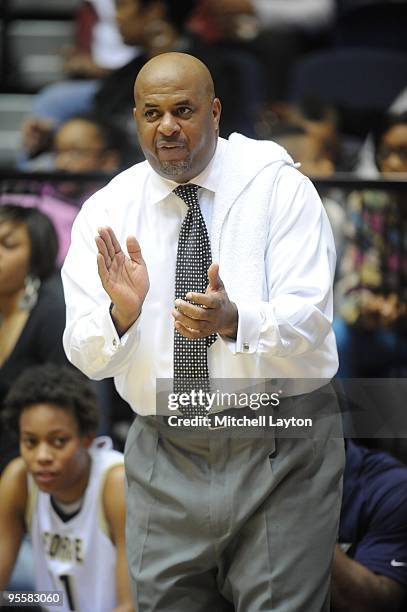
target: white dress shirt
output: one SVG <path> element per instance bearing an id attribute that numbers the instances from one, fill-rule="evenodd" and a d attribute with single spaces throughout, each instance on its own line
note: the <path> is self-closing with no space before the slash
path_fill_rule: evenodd
<path id="1" fill-rule="evenodd" d="M 74 224 L 71 247 L 62 271 L 67 308 L 67 325 L 64 337 L 64 345 L 68 358 L 89 377 L 97 379 L 113 376 L 119 392 L 138 414 L 154 414 L 156 410 L 156 380 L 173 378 L 173 346 L 174 322 L 171 312 L 174 306 L 175 268 L 179 231 L 187 210 L 186 204 L 171 192 L 178 184 L 160 177 L 145 162 L 122 173 L 85 203 Z M 271 209 L 283 233 L 279 237 L 271 227 L 266 250 L 261 256 L 265 268 L 258 270 L 263 301 L 235 300 L 239 315 L 237 339 L 233 341 L 219 337 L 208 351 L 208 363 L 211 378 L 231 380 L 311 378 L 330 379 L 337 370 L 336 343 L 331 329 L 332 315 L 332 284 L 335 262 L 333 240 L 325 214 L 311 183 L 288 164 L 279 171 L 278 189 L 273 189 L 272 199 L 287 207 L 281 218 L 273 202 Z M 109 313 L 110 299 L 104 291 L 97 273 L 95 235 L 101 225 L 111 226 L 124 250 L 127 235 L 134 234 L 139 241 L 149 274 L 150 286 L 139 320 L 119 339 Z M 189 182 L 200 185 L 199 203 L 212 241 L 214 203 L 223 171 L 228 142 L 220 138 L 213 158 L 205 170 Z M 293 277 L 293 259 L 297 241 L 303 260 L 298 267 L 298 277 Z M 285 237 L 285 225 L 295 227 L 290 236 Z M 224 280 L 220 256 L 220 276 Z"/>

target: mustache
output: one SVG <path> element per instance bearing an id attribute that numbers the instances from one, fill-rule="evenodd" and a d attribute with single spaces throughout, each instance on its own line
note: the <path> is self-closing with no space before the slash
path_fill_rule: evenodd
<path id="1" fill-rule="evenodd" d="M 160 137 L 156 142 L 156 147 L 164 146 L 168 144 L 184 145 L 184 147 L 187 143 L 185 139 L 184 138 L 170 137 Z"/>

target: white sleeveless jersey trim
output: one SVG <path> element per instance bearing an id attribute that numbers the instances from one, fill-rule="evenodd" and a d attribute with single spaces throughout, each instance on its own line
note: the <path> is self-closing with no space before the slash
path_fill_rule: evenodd
<path id="1" fill-rule="evenodd" d="M 104 437 L 96 439 L 89 450 L 91 458 L 91 469 L 82 507 L 78 514 L 68 521 L 63 522 L 51 505 L 50 495 L 39 490 L 30 475 L 28 484 L 27 523 L 31 534 L 34 554 L 36 586 L 37 590 L 63 591 L 64 596 L 63 606 L 47 608 L 56 612 L 68 612 L 72 610 L 79 612 L 110 612 L 117 605 L 116 592 L 116 550 L 110 538 L 103 508 L 103 490 L 107 474 L 115 465 L 123 465 L 123 455 L 112 449 L 111 439 Z"/>

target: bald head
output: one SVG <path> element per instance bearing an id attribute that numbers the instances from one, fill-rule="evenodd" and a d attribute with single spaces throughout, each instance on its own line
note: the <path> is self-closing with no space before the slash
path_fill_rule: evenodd
<path id="1" fill-rule="evenodd" d="M 195 57 L 185 53 L 172 52 L 155 56 L 142 67 L 138 74 L 135 82 L 134 91 L 135 101 L 137 106 L 137 97 L 142 96 L 146 86 L 154 85 L 158 89 L 164 86 L 170 81 L 175 78 L 186 84 L 191 84 L 198 89 L 202 96 L 207 96 L 211 102 L 215 97 L 215 93 L 213 79 L 207 67 L 202 61 Z"/>
<path id="2" fill-rule="evenodd" d="M 215 151 L 217 141 L 221 108 L 220 101 L 215 97 L 213 80 L 207 67 L 198 58 L 182 53 L 166 53 L 155 57 L 145 64 L 138 74 L 134 88 L 136 108 L 134 112 L 140 144 L 147 160 L 156 172 L 165 177 L 180 182 L 186 182 L 197 175 L 207 166 Z"/>

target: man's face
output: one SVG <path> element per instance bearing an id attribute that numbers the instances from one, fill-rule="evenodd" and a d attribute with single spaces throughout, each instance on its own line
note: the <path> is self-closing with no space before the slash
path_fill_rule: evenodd
<path id="1" fill-rule="evenodd" d="M 214 153 L 216 146 L 221 108 L 218 98 L 213 99 L 198 78 L 192 74 L 191 78 L 175 65 L 143 78 L 136 90 L 136 107 L 134 112 L 140 145 L 147 160 L 155 171 L 162 176 L 180 183 L 186 182 L 199 174 L 208 164 Z"/>

